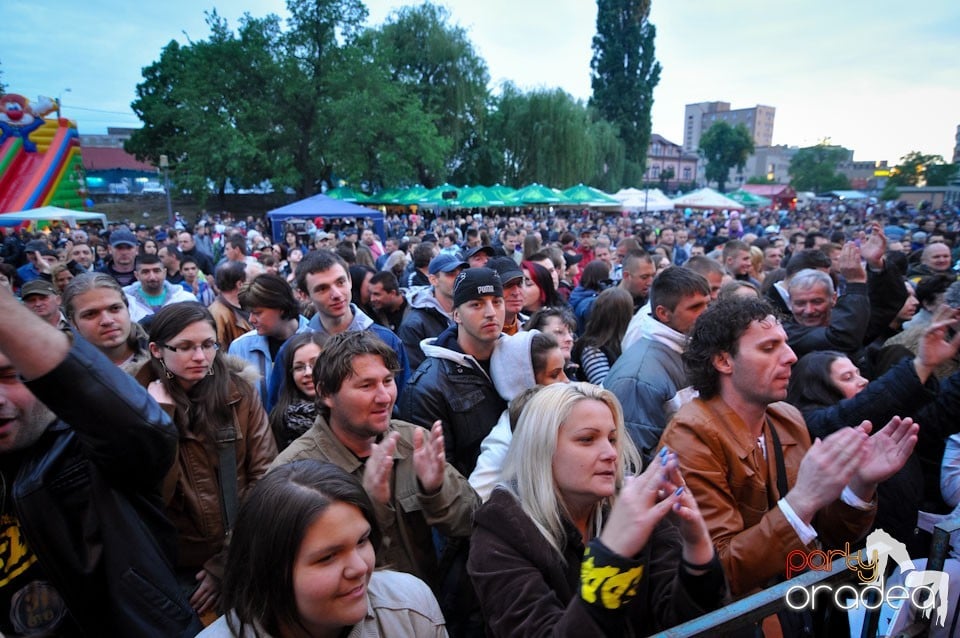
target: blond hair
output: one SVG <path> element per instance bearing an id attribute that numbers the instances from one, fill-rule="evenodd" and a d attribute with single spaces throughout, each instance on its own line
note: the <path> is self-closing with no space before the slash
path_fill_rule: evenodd
<path id="1" fill-rule="evenodd" d="M 562 520 L 570 517 L 553 473 L 553 458 L 556 451 L 559 431 L 576 404 L 585 400 L 595 400 L 604 403 L 611 411 L 616 426 L 617 444 L 616 487 L 621 488 L 626 471 L 639 471 L 641 458 L 625 430 L 622 409 L 618 400 L 612 392 L 590 383 L 551 384 L 539 390 L 529 401 L 521 413 L 501 474 L 501 485 L 514 495 L 522 509 L 551 546 L 562 556 L 566 538 Z M 613 502 L 614 498 L 599 499 L 591 516 L 594 536 L 600 533 L 603 513 Z"/>

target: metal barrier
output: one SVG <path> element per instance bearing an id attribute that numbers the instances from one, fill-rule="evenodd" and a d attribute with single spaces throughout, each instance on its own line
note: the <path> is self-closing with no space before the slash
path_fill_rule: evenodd
<path id="1" fill-rule="evenodd" d="M 797 586 L 808 588 L 818 585 L 837 585 L 856 581 L 856 573 L 847 568 L 845 560 L 833 561 L 830 571 L 810 571 L 727 605 L 720 609 L 654 635 L 665 638 L 688 638 L 700 636 L 712 636 L 755 625 L 757 621 L 783 610 L 786 606 L 786 595 L 791 588 Z M 926 570 L 942 571 L 950 546 L 950 535 L 960 530 L 960 517 L 939 522 L 934 527 L 930 554 Z M 928 635 L 933 618 L 920 617 L 903 631 L 897 634 L 894 638 L 913 638 Z M 861 634 L 862 638 L 870 638 L 876 635 L 880 610 L 867 611 Z M 865 550 L 861 550 L 861 558 L 866 561 Z"/>

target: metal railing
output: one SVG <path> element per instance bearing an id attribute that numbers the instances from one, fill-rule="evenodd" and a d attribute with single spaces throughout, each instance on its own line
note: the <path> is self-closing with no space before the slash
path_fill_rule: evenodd
<path id="1" fill-rule="evenodd" d="M 654 635 L 663 638 L 687 638 L 712 636 L 752 626 L 764 618 L 786 609 L 786 597 L 789 590 L 798 586 L 807 590 L 818 585 L 834 586 L 857 581 L 856 573 L 848 568 L 845 560 L 837 560 L 832 563 L 830 571 L 810 571 L 734 602 L 710 613 Z M 926 569 L 933 571 L 942 571 L 950 546 L 950 535 L 960 530 L 960 517 L 941 521 L 935 525 L 929 558 Z M 928 635 L 934 617 L 925 618 L 919 613 L 913 622 L 894 638 L 914 638 Z M 870 638 L 877 635 L 880 609 L 866 611 L 861 634 L 861 638 Z M 861 560 L 867 561 L 865 550 L 861 550 Z"/>

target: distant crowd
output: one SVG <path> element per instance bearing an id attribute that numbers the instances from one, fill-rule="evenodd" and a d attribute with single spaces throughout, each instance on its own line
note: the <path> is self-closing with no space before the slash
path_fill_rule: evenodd
<path id="1" fill-rule="evenodd" d="M 0 535 L 9 555 L 0 568 L 0 632 L 9 636 L 405 636 L 644 635 L 682 623 L 782 581 L 790 552 L 855 547 L 873 529 L 883 529 L 915 559 L 928 555 L 930 536 L 920 521 L 951 514 L 960 503 L 960 282 L 960 211 L 837 201 L 798 211 L 671 211 L 664 213 L 542 210 L 387 214 L 381 226 L 366 219 L 291 219 L 275 237 L 266 221 L 220 214 L 155 227 L 116 222 L 105 228 L 4 229 L 0 268 Z M 783 611 L 744 629 L 750 635 L 837 635 L 848 630 L 846 615 Z"/>

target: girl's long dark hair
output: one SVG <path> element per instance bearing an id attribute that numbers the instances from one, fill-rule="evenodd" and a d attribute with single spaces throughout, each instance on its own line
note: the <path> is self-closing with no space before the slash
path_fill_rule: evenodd
<path id="1" fill-rule="evenodd" d="M 311 332 L 305 332 L 293 336 L 286 342 L 282 357 L 274 362 L 275 366 L 281 366 L 284 371 L 284 383 L 269 417 L 270 427 L 279 446 L 284 428 L 287 408 L 291 405 L 302 401 L 311 400 L 300 392 L 293 378 L 292 362 L 295 354 L 301 347 L 310 343 L 318 345 L 322 350 L 328 338 L 327 333 Z"/>
<path id="2" fill-rule="evenodd" d="M 617 287 L 612 287 L 601 292 L 593 306 L 588 317 L 583 335 L 576 340 L 572 353 L 572 360 L 579 362 L 585 347 L 589 345 L 604 351 L 610 358 L 610 365 L 621 355 L 621 342 L 633 315 L 633 298 L 627 290 Z"/>
<path id="3" fill-rule="evenodd" d="M 186 391 L 175 378 L 169 380 L 160 359 L 151 355 L 149 364 L 155 375 L 164 385 L 172 397 L 175 406 L 174 421 L 180 431 L 205 432 L 212 442 L 217 429 L 233 422 L 233 413 L 229 404 L 231 397 L 231 384 L 238 386 L 241 392 L 255 392 L 252 386 L 228 367 L 224 360 L 224 353 L 218 351 L 211 364 L 212 374 L 206 376 Z M 163 307 L 155 314 L 149 330 L 150 343 L 166 344 L 193 323 L 206 322 L 211 326 L 216 334 L 216 323 L 207 308 L 196 302 L 182 302 Z"/>

